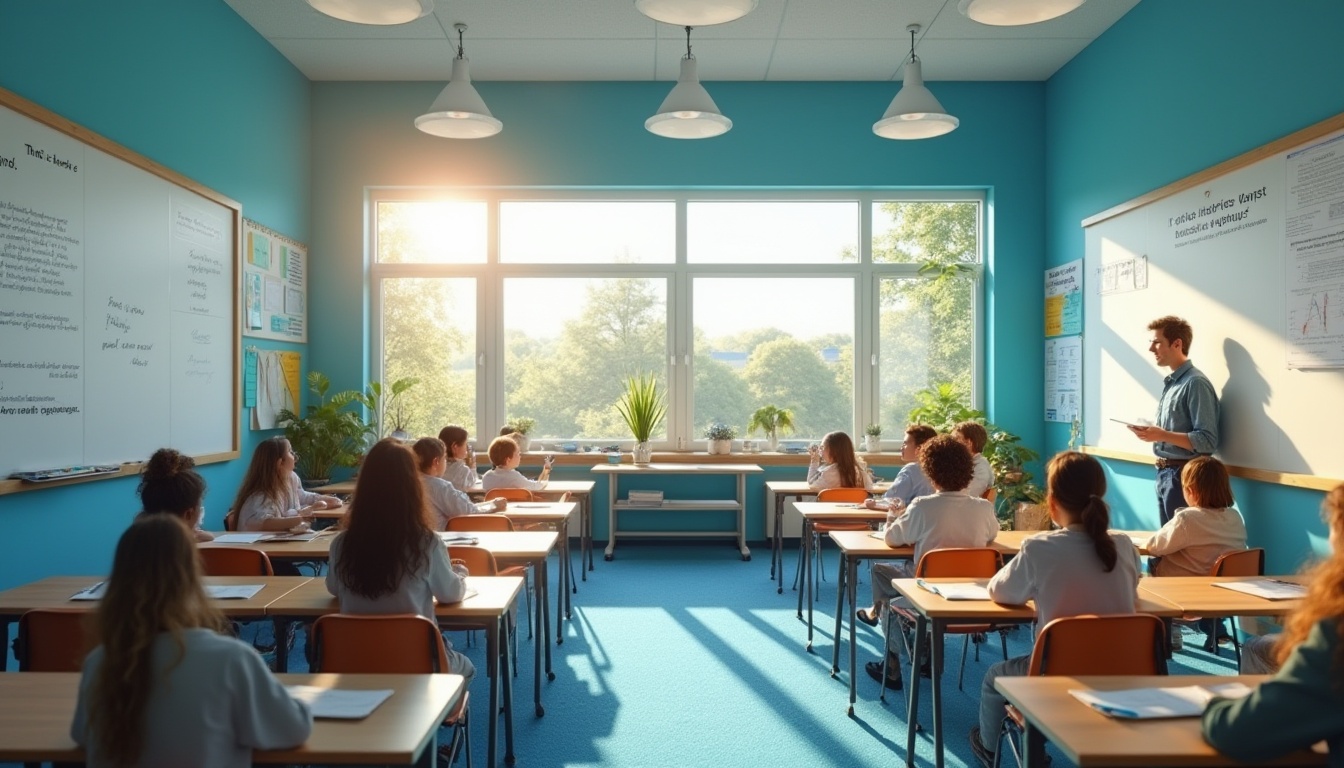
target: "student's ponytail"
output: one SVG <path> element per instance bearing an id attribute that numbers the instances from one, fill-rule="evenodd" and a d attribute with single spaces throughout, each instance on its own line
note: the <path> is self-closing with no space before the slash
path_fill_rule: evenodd
<path id="1" fill-rule="evenodd" d="M 1110 521 L 1109 508 L 1104 499 L 1107 485 L 1104 472 L 1099 462 L 1091 456 L 1077 452 L 1063 452 L 1052 458 L 1047 467 L 1048 494 L 1052 502 L 1080 524 L 1093 542 L 1097 554 L 1107 573 L 1114 569 L 1118 559 L 1117 547 L 1108 532 Z"/>

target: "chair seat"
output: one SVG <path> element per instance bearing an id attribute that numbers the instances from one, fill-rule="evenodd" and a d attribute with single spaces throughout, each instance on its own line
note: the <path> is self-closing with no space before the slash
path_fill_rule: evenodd
<path id="1" fill-rule="evenodd" d="M 1020 729 L 1025 729 L 1026 725 L 1025 717 L 1013 704 L 1005 704 L 1005 711 L 1006 717 L 1010 720 Z"/>
<path id="2" fill-rule="evenodd" d="M 448 727 L 454 726 L 463 719 L 469 709 L 469 691 L 464 690 L 457 704 L 444 720 L 444 725 Z"/>

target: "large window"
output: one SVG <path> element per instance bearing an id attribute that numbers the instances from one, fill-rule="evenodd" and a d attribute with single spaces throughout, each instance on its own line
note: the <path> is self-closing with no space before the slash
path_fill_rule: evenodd
<path id="1" fill-rule="evenodd" d="M 460 423 L 486 439 L 508 418 L 535 418 L 534 442 L 609 445 L 631 439 L 614 406 L 628 376 L 651 372 L 668 394 L 668 417 L 654 445 L 696 444 L 709 422 L 723 422 L 744 431 L 752 410 L 767 404 L 794 410 L 798 438 L 813 439 L 835 429 L 858 435 L 868 423 L 882 423 L 889 448 L 897 443 L 917 392 L 947 382 L 976 400 L 983 247 L 983 205 L 979 194 L 838 193 L 586 192 L 510 190 L 373 191 L 370 211 L 376 376 L 388 382 L 410 375 L 421 380 L 406 399 L 413 434 L 434 434 L 446 423 Z"/>

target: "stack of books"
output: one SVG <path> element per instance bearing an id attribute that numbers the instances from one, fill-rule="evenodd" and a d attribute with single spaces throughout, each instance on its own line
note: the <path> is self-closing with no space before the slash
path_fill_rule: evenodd
<path id="1" fill-rule="evenodd" d="M 655 490 L 630 490 L 628 496 L 628 500 L 631 505 L 640 506 L 661 506 L 663 501 L 663 492 Z"/>

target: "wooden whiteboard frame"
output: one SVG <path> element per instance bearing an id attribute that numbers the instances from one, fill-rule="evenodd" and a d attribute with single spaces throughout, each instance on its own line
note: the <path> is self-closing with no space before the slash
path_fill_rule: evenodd
<path id="1" fill-rule="evenodd" d="M 232 268 L 234 321 L 232 325 L 232 423 L 232 447 L 228 451 L 192 456 L 198 465 L 234 460 L 241 456 L 240 411 L 241 393 L 241 337 L 239 320 L 240 306 L 240 256 L 242 224 L 242 208 L 239 203 L 203 185 L 14 93 L 0 87 L 0 105 L 64 134 L 90 147 L 112 156 L 178 187 L 207 199 L 231 211 L 233 239 Z M 144 463 L 134 462 L 123 464 L 119 473 L 74 478 L 41 483 L 28 483 L 21 480 L 0 479 L 0 495 L 64 486 L 138 474 Z"/>

